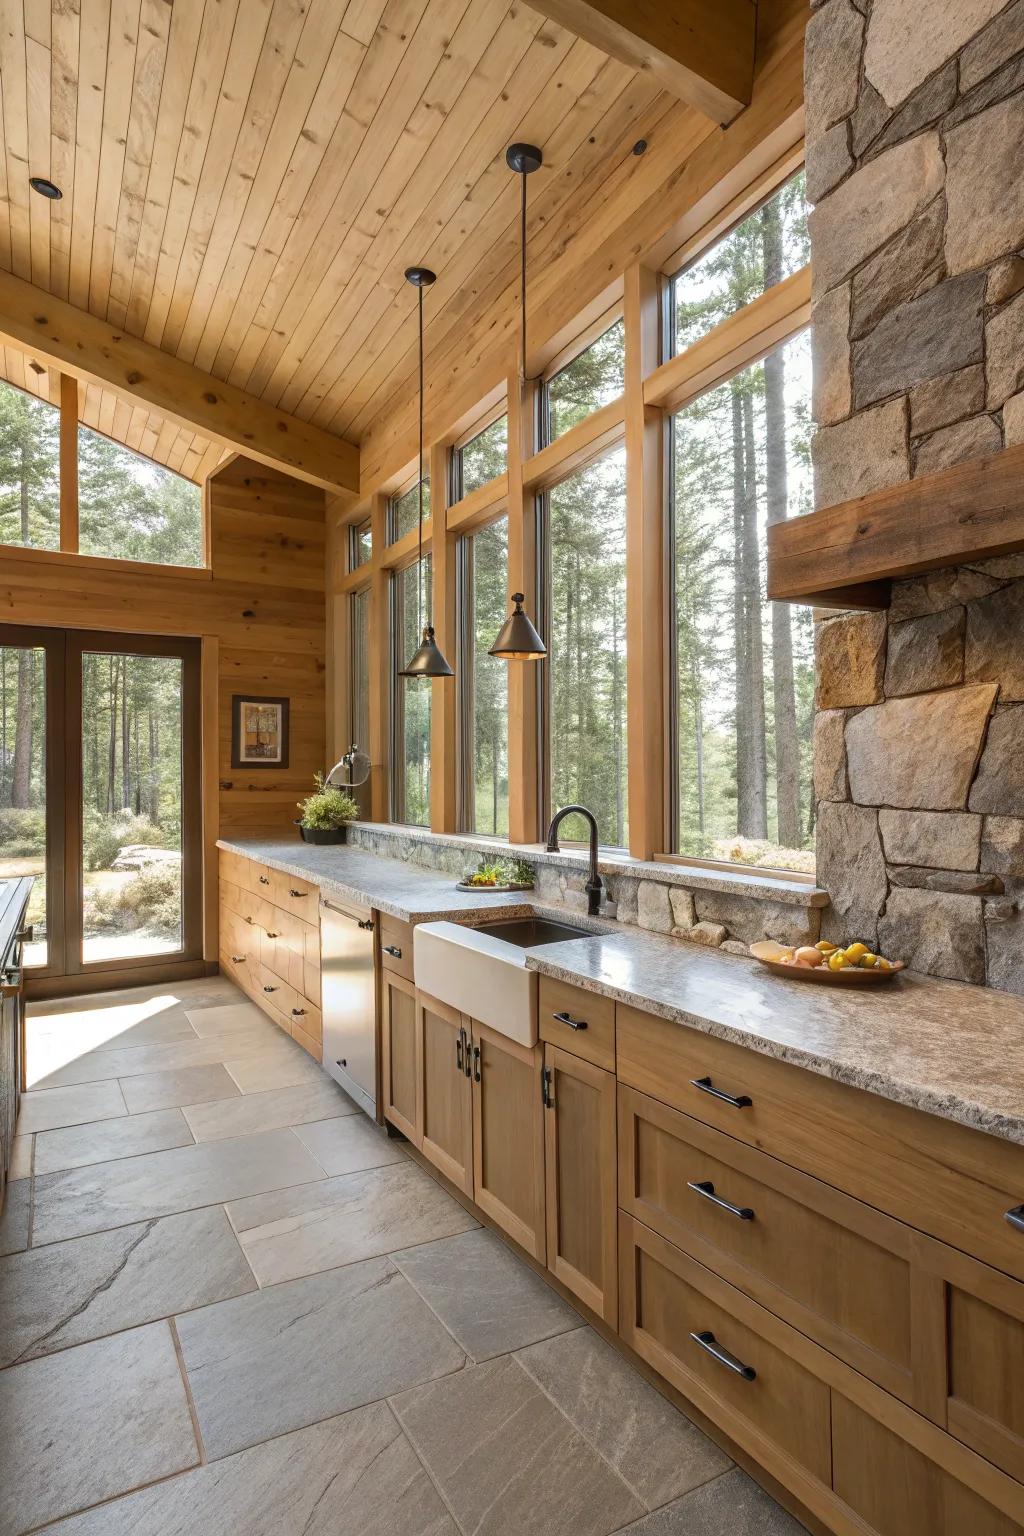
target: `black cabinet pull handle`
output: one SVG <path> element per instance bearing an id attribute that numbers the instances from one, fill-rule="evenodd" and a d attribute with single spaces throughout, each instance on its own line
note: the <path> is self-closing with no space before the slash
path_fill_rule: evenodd
<path id="1" fill-rule="evenodd" d="M 461 1029 L 456 1039 L 456 1066 L 459 1073 L 464 1073 L 463 1042 L 463 1032 Z"/>
<path id="2" fill-rule="evenodd" d="M 367 920 L 358 920 L 358 926 L 361 930 L 368 931 L 373 929 L 374 925 L 372 919 Z"/>
<path id="3" fill-rule="evenodd" d="M 300 1017 L 305 1016 L 306 1010 L 299 1008 L 293 1008 L 291 1012 L 293 1016 Z"/>
<path id="4" fill-rule="evenodd" d="M 245 920 L 247 924 L 252 925 L 255 920 L 250 916 L 245 916 Z"/>
<path id="5" fill-rule="evenodd" d="M 241 964 L 245 962 L 245 956 L 233 955 L 229 958 L 231 958 L 232 963 Z"/>
<path id="6" fill-rule="evenodd" d="M 541 1094 L 543 1106 L 548 1109 L 554 1108 L 554 1101 L 552 1093 L 553 1077 L 553 1069 L 544 1067 L 541 1072 Z"/>
<path id="7" fill-rule="evenodd" d="M 481 1050 L 478 1045 L 474 1045 L 473 1050 L 473 1075 L 474 1079 L 478 1084 L 481 1080 Z"/>
<path id="8" fill-rule="evenodd" d="M 259 875 L 259 883 L 263 885 L 269 885 L 270 881 L 269 878 L 263 875 Z"/>
<path id="9" fill-rule="evenodd" d="M 699 1090 L 712 1096 L 719 1100 L 737 1108 L 752 1107 L 752 1099 L 747 1095 L 734 1096 L 714 1086 L 710 1076 L 691 1080 L 691 1085 Z"/>
<path id="10" fill-rule="evenodd" d="M 586 1030 L 588 1027 L 588 1022 L 583 1019 L 576 1019 L 567 1012 L 562 1011 L 553 1013 L 553 1019 L 557 1022 L 565 1024 L 572 1029 L 578 1031 Z"/>
<path id="11" fill-rule="evenodd" d="M 280 933 L 275 931 L 268 931 L 266 936 L 270 939 L 276 939 L 280 937 Z"/>
<path id="12" fill-rule="evenodd" d="M 754 1220 L 755 1212 L 751 1207 L 739 1207 L 715 1193 L 714 1183 L 708 1179 L 703 1181 L 688 1181 L 688 1188 L 714 1205 L 744 1221 Z"/>
<path id="13" fill-rule="evenodd" d="M 460 1032 L 463 1038 L 464 1072 L 468 1080 L 471 1076 L 472 1069 L 471 1062 L 471 1048 L 469 1035 L 464 1028 Z"/>
<path id="14" fill-rule="evenodd" d="M 270 985 L 264 985 L 262 990 L 266 993 L 271 993 L 279 989 L 278 987 Z"/>
<path id="15" fill-rule="evenodd" d="M 402 948 L 392 945 L 383 946 L 385 952 L 397 959 L 402 958 Z"/>
<path id="16" fill-rule="evenodd" d="M 294 898 L 300 898 L 304 897 L 309 893 L 292 888 L 289 888 L 289 895 Z"/>
<path id="17" fill-rule="evenodd" d="M 1005 1213 L 1004 1219 L 1013 1227 L 1020 1232 L 1024 1232 L 1024 1203 L 1011 1209 Z"/>
<path id="18" fill-rule="evenodd" d="M 690 1332 L 690 1339 L 725 1367 L 747 1381 L 756 1380 L 756 1370 L 751 1366 L 745 1364 L 718 1343 L 712 1331 Z"/>

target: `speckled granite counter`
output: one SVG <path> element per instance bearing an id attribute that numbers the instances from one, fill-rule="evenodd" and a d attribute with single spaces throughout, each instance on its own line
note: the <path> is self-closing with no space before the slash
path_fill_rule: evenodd
<path id="1" fill-rule="evenodd" d="M 612 931 L 526 952 L 528 967 L 830 1078 L 1024 1145 L 1024 999 L 1006 993 L 904 973 L 890 988 L 839 991 L 775 977 L 750 960 L 621 925 Z M 218 845 L 320 884 L 321 888 L 412 922 L 467 916 L 485 911 L 498 917 L 552 909 L 550 904 L 455 890 L 452 877 L 347 848 L 242 839 Z M 574 909 L 561 914 L 581 926 L 590 926 Z"/>

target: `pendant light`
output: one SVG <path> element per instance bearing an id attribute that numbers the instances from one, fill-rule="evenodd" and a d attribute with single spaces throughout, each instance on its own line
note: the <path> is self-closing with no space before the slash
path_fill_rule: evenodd
<path id="1" fill-rule="evenodd" d="M 418 291 L 419 396 L 418 517 L 417 611 L 419 628 L 422 620 L 423 569 L 422 564 L 423 529 L 424 445 L 424 344 L 423 289 L 436 282 L 436 273 L 424 267 L 411 267 L 405 270 L 405 277 Z M 421 643 L 404 668 L 399 670 L 398 676 L 417 679 L 447 678 L 455 674 L 436 642 L 434 629 L 430 621 L 431 613 L 429 587 L 427 621 L 422 627 Z"/>
<path id="2" fill-rule="evenodd" d="M 507 165 L 521 177 L 520 254 L 521 364 L 523 383 L 527 382 L 526 366 L 527 348 L 527 177 L 543 164 L 543 153 L 537 146 L 516 142 L 506 152 Z M 503 625 L 488 654 L 504 660 L 538 660 L 546 655 L 546 647 L 536 628 L 523 608 L 524 593 L 512 593 L 513 611 Z"/>

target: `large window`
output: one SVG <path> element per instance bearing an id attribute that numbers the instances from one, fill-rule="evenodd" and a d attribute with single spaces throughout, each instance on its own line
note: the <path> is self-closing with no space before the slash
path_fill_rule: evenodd
<path id="1" fill-rule="evenodd" d="M 811 510 L 809 337 L 804 332 L 673 417 L 671 438 L 671 524 L 673 547 L 676 746 L 676 847 L 681 854 L 814 873 L 810 742 L 813 717 L 813 637 L 810 610 L 767 602 L 765 595 L 765 537 L 767 525 Z"/>
<path id="2" fill-rule="evenodd" d="M 393 543 L 417 527 L 419 515 L 418 480 L 412 486 L 398 496 L 392 498 L 388 510 L 388 542 Z M 423 516 L 425 521 L 430 515 L 430 480 L 423 480 Z"/>
<path id="3" fill-rule="evenodd" d="M 553 488 L 546 497 L 547 621 L 549 640 L 547 720 L 550 808 L 577 801 L 595 812 L 602 844 L 625 847 L 627 840 L 626 627 L 626 523 L 625 450 L 622 446 L 585 467 Z M 587 836 L 584 824 L 570 817 L 564 825 L 566 838 Z"/>
<path id="4" fill-rule="evenodd" d="M 489 650 L 508 612 L 508 524 L 505 516 L 460 541 L 459 604 L 464 626 L 460 639 L 461 749 L 464 830 L 505 837 L 509 831 L 508 759 L 508 663 L 489 655 Z"/>
<path id="5" fill-rule="evenodd" d="M 372 533 L 371 520 L 368 518 L 358 524 L 349 527 L 349 569 L 354 570 L 368 563 L 372 557 Z"/>
<path id="6" fill-rule="evenodd" d="M 396 572 L 392 580 L 392 653 L 394 684 L 392 747 L 392 820 L 402 823 L 427 826 L 430 819 L 430 742 L 432 685 L 428 680 L 404 678 L 396 675 L 420 645 L 423 616 L 426 612 L 428 585 L 431 579 L 431 563 L 429 556 Z"/>
<path id="7" fill-rule="evenodd" d="M 350 634 L 349 638 L 350 660 L 349 696 L 350 703 L 349 743 L 357 743 L 365 753 L 369 750 L 369 643 L 370 590 L 366 588 L 353 594 L 350 600 L 349 611 Z"/>
<path id="8" fill-rule="evenodd" d="M 810 257 L 803 170 L 715 246 L 674 277 L 669 286 L 669 351 L 676 354 L 694 343 L 724 319 L 808 263 Z"/>
<path id="9" fill-rule="evenodd" d="M 182 567 L 198 567 L 204 563 L 202 493 L 198 485 L 85 426 L 78 427 L 80 552 L 87 555 L 136 560 Z"/>
<path id="10" fill-rule="evenodd" d="M 545 441 L 550 443 L 598 409 L 612 402 L 624 392 L 624 324 L 620 319 L 548 380 L 543 388 L 542 407 L 542 431 Z"/>
<path id="11" fill-rule="evenodd" d="M 452 456 L 452 500 L 456 501 L 506 472 L 507 466 L 507 416 L 503 415 L 455 449 Z"/>
<path id="12" fill-rule="evenodd" d="M 0 379 L 0 542 L 51 550 L 59 549 L 59 454 L 60 416 L 57 408 Z"/>

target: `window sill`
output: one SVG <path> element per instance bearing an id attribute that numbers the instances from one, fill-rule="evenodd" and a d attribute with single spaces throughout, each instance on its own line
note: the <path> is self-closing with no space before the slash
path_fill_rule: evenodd
<path id="1" fill-rule="evenodd" d="M 663 884 L 775 902 L 785 905 L 812 908 L 827 906 L 829 899 L 827 892 L 806 880 L 754 869 L 690 864 L 678 861 L 643 861 L 604 848 L 599 849 L 598 866 L 601 875 L 656 881 Z M 578 847 L 567 848 L 557 854 L 548 852 L 544 844 L 511 844 L 505 839 L 467 834 L 434 834 L 428 829 L 387 823 L 359 822 L 351 828 L 356 842 L 363 831 L 376 838 L 429 842 L 440 849 L 459 849 L 468 855 L 476 853 L 492 854 L 499 848 L 539 866 L 546 865 L 583 872 L 588 868 L 588 851 Z"/>

